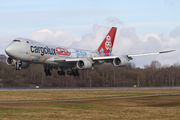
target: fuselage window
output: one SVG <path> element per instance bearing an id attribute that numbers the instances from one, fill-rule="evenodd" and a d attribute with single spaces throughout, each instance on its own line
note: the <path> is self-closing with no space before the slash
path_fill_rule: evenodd
<path id="1" fill-rule="evenodd" d="M 13 40 L 13 42 L 20 42 L 20 40 Z"/>
<path id="2" fill-rule="evenodd" d="M 68 53 L 70 52 L 68 50 L 64 50 Z"/>
<path id="3" fill-rule="evenodd" d="M 61 49 L 61 53 L 64 54 L 65 54 L 63 49 Z"/>

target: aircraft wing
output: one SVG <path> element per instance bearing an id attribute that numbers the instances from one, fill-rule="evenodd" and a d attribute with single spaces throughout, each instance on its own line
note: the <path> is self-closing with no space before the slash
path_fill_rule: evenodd
<path id="1" fill-rule="evenodd" d="M 62 62 L 76 62 L 84 59 L 88 59 L 93 61 L 102 60 L 111 60 L 117 58 L 121 57 L 119 58 L 125 57 L 124 58 L 129 61 L 130 60 L 132 60 L 132 57 L 143 56 L 151 55 L 155 55 L 160 54 L 167 53 L 175 51 L 176 50 L 171 50 L 167 51 L 164 51 L 153 53 L 140 54 L 130 55 L 123 55 L 120 57 L 121 56 L 104 56 L 89 58 L 70 58 L 56 57 L 49 58 L 47 61 Z"/>
<path id="2" fill-rule="evenodd" d="M 90 61 L 90 59 L 94 61 L 99 60 L 110 60 L 118 57 L 120 56 L 100 56 L 100 57 L 86 58 L 59 58 L 61 57 L 57 58 L 54 58 L 54 62 L 76 62 L 83 59 L 89 59 Z"/>
<path id="3" fill-rule="evenodd" d="M 132 57 L 143 56 L 154 55 L 166 53 L 172 52 L 177 50 L 170 50 L 168 51 L 164 51 L 152 53 L 141 54 L 129 55 L 121 55 L 129 61 L 130 60 L 132 60 Z M 117 58 L 120 56 L 104 56 L 102 57 L 97 57 L 91 58 L 94 60 L 105 60 Z"/>
<path id="4" fill-rule="evenodd" d="M 166 53 L 173 52 L 177 50 L 170 50 L 168 51 L 164 51 L 152 53 L 140 54 L 131 55 L 127 55 L 128 58 L 131 59 L 133 58 L 131 57 L 143 56 L 154 55 Z"/>
<path id="5" fill-rule="evenodd" d="M 46 62 L 60 62 L 58 63 L 63 62 L 75 62 L 86 59 L 92 62 L 94 61 L 103 60 L 111 60 L 118 57 L 119 56 L 101 56 L 103 57 L 99 57 L 87 58 L 71 58 L 57 57 L 52 57 L 46 60 Z"/>

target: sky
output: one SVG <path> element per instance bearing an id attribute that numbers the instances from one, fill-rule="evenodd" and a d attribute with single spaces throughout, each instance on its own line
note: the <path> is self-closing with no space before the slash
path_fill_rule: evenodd
<path id="1" fill-rule="evenodd" d="M 115 0 L 111 1 L 107 0 L 75 0 L 77 1 L 69 0 L 37 0 L 0 0 L 0 54 L 5 54 L 4 50 L 9 43 L 14 39 L 19 37 L 32 39 L 38 41 L 48 44 L 91 50 L 96 50 L 112 26 L 117 27 L 117 31 L 113 51 L 114 55 L 122 55 L 146 53 L 156 52 L 174 49 L 177 51 L 175 52 L 167 54 L 139 57 L 134 57 L 132 62 L 138 67 L 142 67 L 145 65 L 150 65 L 151 61 L 155 60 L 159 61 L 163 65 L 172 65 L 180 61 L 180 11 L 180 0 Z"/>

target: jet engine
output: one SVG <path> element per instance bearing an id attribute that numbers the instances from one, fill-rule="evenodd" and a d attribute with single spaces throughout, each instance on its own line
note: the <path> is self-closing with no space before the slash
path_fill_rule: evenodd
<path id="1" fill-rule="evenodd" d="M 8 57 L 6 61 L 7 64 L 11 66 L 17 66 L 17 61 L 10 57 Z M 30 64 L 26 62 L 21 62 L 20 61 L 19 66 L 21 69 L 25 69 L 29 67 Z"/>
<path id="2" fill-rule="evenodd" d="M 11 66 L 15 66 L 15 62 L 17 62 L 15 60 L 9 57 L 6 59 L 6 63 Z"/>
<path id="3" fill-rule="evenodd" d="M 117 67 L 122 67 L 127 65 L 128 64 L 128 60 L 123 57 L 117 57 L 113 59 L 113 65 Z"/>
<path id="4" fill-rule="evenodd" d="M 77 63 L 77 68 L 80 69 L 88 69 L 92 67 L 92 64 L 89 60 L 85 59 L 81 59 L 83 60 L 79 60 Z"/>

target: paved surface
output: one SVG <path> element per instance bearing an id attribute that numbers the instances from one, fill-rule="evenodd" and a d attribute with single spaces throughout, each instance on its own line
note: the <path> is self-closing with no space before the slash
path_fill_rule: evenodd
<path id="1" fill-rule="evenodd" d="M 39 89 L 147 89 L 145 88 L 150 89 L 180 89 L 180 87 L 39 87 Z M 0 90 L 18 90 L 33 89 L 38 89 L 35 87 L 29 87 L 31 88 L 25 87 L 16 87 L 18 88 L 14 87 L 0 87 Z"/>
<path id="2" fill-rule="evenodd" d="M 149 97 L 162 96 L 180 96 L 180 94 L 155 94 L 151 95 L 145 95 L 131 96 L 117 97 L 106 98 L 102 98 L 88 99 L 79 99 L 65 100 L 54 100 L 40 101 L 22 101 L 8 102 L 0 102 L 0 104 L 7 103 L 38 103 L 53 102 L 68 102 L 83 101 L 91 101 L 106 100 L 120 99 L 135 98 Z"/>

